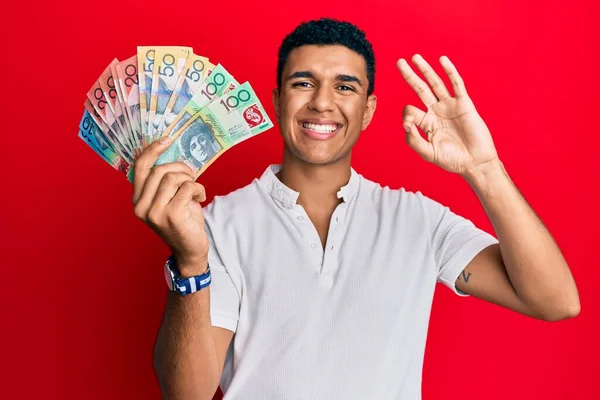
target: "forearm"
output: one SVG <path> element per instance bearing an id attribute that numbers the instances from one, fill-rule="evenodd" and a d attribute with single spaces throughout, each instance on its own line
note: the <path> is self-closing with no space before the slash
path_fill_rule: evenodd
<path id="1" fill-rule="evenodd" d="M 167 305 L 163 321 L 157 338 L 154 364 L 164 399 L 212 399 L 218 387 L 220 377 L 219 362 L 210 317 L 210 287 L 186 296 L 182 296 L 172 292 L 168 293 Z"/>
<path id="2" fill-rule="evenodd" d="M 505 268 L 513 286 L 520 299 L 547 319 L 558 319 L 577 314 L 579 307 L 578 292 L 571 272 L 558 246 L 546 228 L 509 177 L 501 162 L 497 161 L 481 168 L 477 172 L 466 177 L 482 204 L 493 226 L 498 238 Z"/>

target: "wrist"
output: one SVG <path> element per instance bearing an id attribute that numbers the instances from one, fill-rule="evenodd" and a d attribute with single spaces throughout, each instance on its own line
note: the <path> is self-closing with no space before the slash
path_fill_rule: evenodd
<path id="1" fill-rule="evenodd" d="M 175 260 L 177 264 L 178 274 L 183 278 L 187 278 L 204 274 L 208 268 L 208 261 L 207 257 L 195 258 L 190 259 L 186 258 L 179 257 L 175 254 Z"/>
<path id="2" fill-rule="evenodd" d="M 502 162 L 498 158 L 483 164 L 466 173 L 463 177 L 473 189 L 476 193 L 484 193 L 504 185 L 510 178 Z"/>

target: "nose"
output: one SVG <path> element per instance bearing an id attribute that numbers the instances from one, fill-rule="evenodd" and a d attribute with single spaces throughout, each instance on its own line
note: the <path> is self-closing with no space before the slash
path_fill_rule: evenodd
<path id="1" fill-rule="evenodd" d="M 335 107 L 334 96 L 333 90 L 325 86 L 320 86 L 317 90 L 313 92 L 313 96 L 308 106 L 310 110 L 320 113 L 324 113 L 329 111 L 333 111 Z"/>

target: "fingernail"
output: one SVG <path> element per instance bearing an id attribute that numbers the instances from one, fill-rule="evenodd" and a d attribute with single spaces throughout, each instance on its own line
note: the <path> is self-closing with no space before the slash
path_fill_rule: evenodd
<path id="1" fill-rule="evenodd" d="M 409 127 L 405 125 L 403 125 L 404 129 L 406 133 L 410 133 L 410 127 Z"/>
<path id="2" fill-rule="evenodd" d="M 165 145 L 171 142 L 171 138 L 168 136 L 161 138 L 159 141 L 161 145 Z"/>

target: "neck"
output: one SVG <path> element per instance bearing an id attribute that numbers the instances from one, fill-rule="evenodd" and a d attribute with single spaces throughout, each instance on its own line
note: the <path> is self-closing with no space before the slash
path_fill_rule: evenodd
<path id="1" fill-rule="evenodd" d="M 287 147 L 284 152 L 282 167 L 277 176 L 284 185 L 299 193 L 298 204 L 302 205 L 307 211 L 310 210 L 325 212 L 332 211 L 343 199 L 338 199 L 337 194 L 341 187 L 345 186 L 349 181 L 351 174 L 350 153 L 348 156 L 333 163 L 321 165 L 307 163 L 289 152 Z"/>

